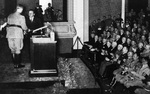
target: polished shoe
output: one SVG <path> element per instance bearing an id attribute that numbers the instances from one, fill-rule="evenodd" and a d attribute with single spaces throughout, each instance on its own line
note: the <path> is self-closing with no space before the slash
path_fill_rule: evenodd
<path id="1" fill-rule="evenodd" d="M 109 90 L 103 90 L 106 92 L 112 93 L 113 92 L 112 89 L 107 89 Z"/>
<path id="2" fill-rule="evenodd" d="M 106 84 L 106 86 L 110 87 L 111 85 L 110 84 Z"/>
<path id="3" fill-rule="evenodd" d="M 15 65 L 14 68 L 22 68 L 26 66 L 24 65 L 18 64 L 20 65 Z"/>

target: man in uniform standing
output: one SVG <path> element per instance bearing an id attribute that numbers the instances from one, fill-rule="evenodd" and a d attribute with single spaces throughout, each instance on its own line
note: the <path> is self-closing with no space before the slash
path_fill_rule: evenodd
<path id="1" fill-rule="evenodd" d="M 22 48 L 23 48 L 23 41 L 24 35 L 24 31 L 28 30 L 27 29 L 25 18 L 22 14 L 21 16 L 21 14 L 23 10 L 23 6 L 21 5 L 17 5 L 15 12 L 9 15 L 7 19 L 7 25 L 6 30 L 7 32 L 6 37 L 8 40 L 8 44 L 12 54 L 14 66 L 14 68 L 20 68 L 25 66 L 23 65 L 21 65 L 21 56 L 20 56 Z"/>

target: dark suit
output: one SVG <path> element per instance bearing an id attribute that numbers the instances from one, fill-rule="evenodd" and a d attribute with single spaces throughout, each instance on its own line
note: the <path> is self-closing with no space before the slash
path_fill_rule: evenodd
<path id="1" fill-rule="evenodd" d="M 41 7 L 39 7 L 41 6 L 37 7 L 34 9 L 35 15 L 35 17 L 37 17 L 42 21 L 44 21 L 43 14 L 42 13 L 43 11 Z"/>
<path id="2" fill-rule="evenodd" d="M 144 48 L 140 48 L 142 49 L 138 48 L 137 50 L 137 54 L 140 58 L 141 57 L 141 53 L 144 51 Z"/>
<path id="3" fill-rule="evenodd" d="M 32 31 L 38 28 L 42 27 L 43 25 L 40 19 L 36 17 L 33 18 L 33 21 L 30 20 L 28 16 L 26 19 L 26 22 L 28 29 L 32 30 L 29 32 L 27 32 L 29 33 L 25 35 L 25 41 L 24 39 L 25 45 L 26 46 L 28 46 L 26 48 L 28 49 L 29 53 L 30 56 L 30 38 L 33 34 Z M 40 31 L 36 31 L 38 32 L 34 33 L 35 35 L 40 34 Z"/>
<path id="4" fill-rule="evenodd" d="M 34 17 L 32 22 L 29 18 L 29 16 L 26 20 L 27 27 L 28 27 L 31 31 L 41 27 L 43 26 L 43 22 L 40 21 L 42 20 L 38 19 L 40 18 Z M 34 34 L 40 34 L 40 32 L 36 31 L 38 32 Z"/>
<path id="5" fill-rule="evenodd" d="M 127 59 L 127 54 L 126 53 L 121 55 L 120 54 L 119 60 L 121 60 L 120 66 L 121 65 L 125 63 L 125 62 L 122 60 Z"/>
<path id="6" fill-rule="evenodd" d="M 95 39 L 91 37 L 90 36 L 88 44 L 92 45 L 93 47 L 95 40 Z"/>
<path id="7" fill-rule="evenodd" d="M 116 53 L 117 49 L 117 45 L 116 47 L 112 48 L 110 52 L 110 53 L 114 53 L 112 54 Z"/>

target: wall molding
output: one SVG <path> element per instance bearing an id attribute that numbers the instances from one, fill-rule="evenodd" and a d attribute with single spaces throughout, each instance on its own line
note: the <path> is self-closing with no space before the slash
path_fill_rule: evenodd
<path id="1" fill-rule="evenodd" d="M 76 30 L 74 26 L 74 22 L 75 24 L 73 17 L 74 19 L 73 15 L 74 17 L 74 10 L 73 12 L 74 2 L 73 4 L 74 0 L 67 0 L 68 5 L 67 6 L 68 17 L 68 21 L 66 22 L 51 22 L 54 27 L 54 29 L 56 33 L 58 38 L 73 38 L 76 34 Z"/>
<path id="2" fill-rule="evenodd" d="M 89 41 L 89 0 L 84 0 L 83 4 L 84 2 L 83 7 L 84 7 L 83 10 L 84 8 L 83 13 L 84 11 L 83 16 L 83 41 L 86 42 L 84 41 Z"/>

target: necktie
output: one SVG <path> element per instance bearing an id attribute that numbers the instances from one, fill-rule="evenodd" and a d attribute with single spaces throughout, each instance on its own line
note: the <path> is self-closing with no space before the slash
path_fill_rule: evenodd
<path id="1" fill-rule="evenodd" d="M 33 17 L 30 17 L 30 21 L 32 22 L 33 21 Z"/>

